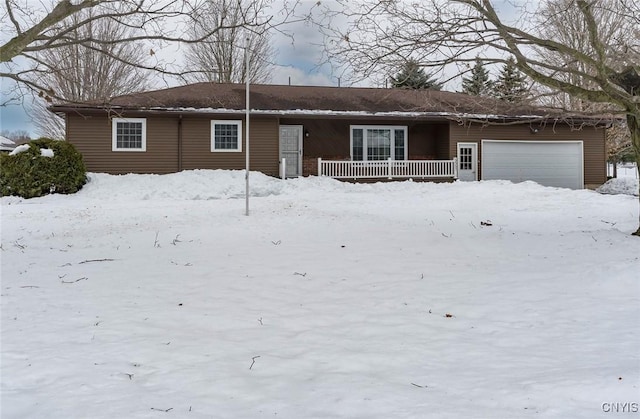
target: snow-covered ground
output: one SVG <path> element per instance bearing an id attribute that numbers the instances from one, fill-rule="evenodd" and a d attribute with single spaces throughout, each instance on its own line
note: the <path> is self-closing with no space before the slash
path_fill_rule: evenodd
<path id="1" fill-rule="evenodd" d="M 618 176 L 621 177 L 629 177 L 638 179 L 639 176 L 638 171 L 635 165 L 633 164 L 625 164 L 618 167 Z"/>
<path id="2" fill-rule="evenodd" d="M 628 178 L 626 177 L 638 179 L 639 174 L 636 167 L 634 163 L 618 163 L 617 168 L 617 176 L 620 178 Z M 608 163 L 607 168 L 607 172 L 608 176 L 613 176 L 613 165 Z"/>
<path id="3" fill-rule="evenodd" d="M 640 395 L 640 239 L 629 235 L 638 225 L 638 197 L 548 188 L 529 182 L 514 184 L 500 181 L 442 184 L 411 182 L 352 184 L 314 177 L 284 181 L 252 173 L 251 216 L 244 216 L 244 174 L 240 171 L 193 171 L 161 176 L 91 174 L 91 180 L 79 194 L 32 199 L 2 198 L 1 303 L 1 418 L 580 418 L 611 417 L 611 411 L 638 408 Z"/>
<path id="4" fill-rule="evenodd" d="M 625 194 L 638 196 L 639 192 L 639 187 L 638 172 L 635 164 L 625 163 L 627 164 L 618 164 L 617 171 L 617 178 L 613 178 L 608 181 L 597 189 L 598 192 L 608 194 Z M 612 167 L 609 163 L 608 173 L 612 173 Z"/>

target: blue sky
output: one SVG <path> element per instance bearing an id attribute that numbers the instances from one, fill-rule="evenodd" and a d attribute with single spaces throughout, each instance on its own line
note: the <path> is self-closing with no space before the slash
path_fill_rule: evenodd
<path id="1" fill-rule="evenodd" d="M 0 131 L 8 130 L 10 131 L 25 130 L 29 132 L 33 135 L 31 121 L 28 117 L 23 107 L 19 105 L 12 105 L 10 106 L 0 107 Z"/>
<path id="2" fill-rule="evenodd" d="M 30 118 L 27 115 L 25 108 L 29 106 L 31 99 L 30 97 L 24 97 L 13 104 L 5 106 L 0 106 L 0 131 L 9 130 L 9 131 L 24 130 L 31 132 L 32 130 Z M 5 79 L 0 79 L 0 103 L 4 103 L 10 96 L 6 95 L 7 91 L 11 95 L 11 88 L 16 84 Z"/>

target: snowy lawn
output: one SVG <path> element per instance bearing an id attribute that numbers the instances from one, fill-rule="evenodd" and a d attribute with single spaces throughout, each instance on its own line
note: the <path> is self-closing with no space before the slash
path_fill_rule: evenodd
<path id="1" fill-rule="evenodd" d="M 638 172 L 635 163 L 618 163 L 617 168 L 617 176 L 620 178 L 631 178 L 638 179 Z M 613 166 L 610 162 L 607 167 L 607 174 L 612 176 L 613 172 Z"/>
<path id="2" fill-rule="evenodd" d="M 194 171 L 164 176 L 112 176 L 96 174 L 79 194 L 32 199 L 2 198 L 1 369 L 1 418 L 542 418 L 579 418 L 612 417 L 606 410 L 637 407 L 640 400 L 640 238 L 629 236 L 638 224 L 638 197 L 540 187 L 533 183 L 486 182 L 441 184 L 407 182 L 353 185 L 316 177 L 284 181 L 252 173 L 251 216 L 244 216 L 244 172 Z"/>
<path id="3" fill-rule="evenodd" d="M 618 164 L 617 173 L 618 177 L 611 179 L 597 189 L 599 193 L 612 194 L 618 194 L 620 193 L 639 196 L 639 187 L 638 172 L 635 165 L 627 163 L 628 164 Z M 613 168 L 609 164 L 608 171 L 610 174 Z"/>

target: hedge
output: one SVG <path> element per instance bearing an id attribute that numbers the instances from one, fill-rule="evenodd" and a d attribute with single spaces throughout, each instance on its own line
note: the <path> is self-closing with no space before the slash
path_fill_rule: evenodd
<path id="1" fill-rule="evenodd" d="M 28 149 L 13 155 L 7 154 L 0 154 L 0 192 L 2 196 L 14 195 L 29 198 L 37 197 L 53 193 L 69 194 L 77 192 L 86 182 L 86 169 L 81 155 L 71 143 L 45 138 L 41 138 L 27 143 Z"/>

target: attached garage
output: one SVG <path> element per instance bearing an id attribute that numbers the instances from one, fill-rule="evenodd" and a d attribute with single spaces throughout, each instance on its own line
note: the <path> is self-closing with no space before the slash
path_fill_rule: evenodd
<path id="1" fill-rule="evenodd" d="M 494 180 L 499 179 L 517 182 L 531 180 L 545 186 L 560 187 L 575 189 L 584 188 L 584 158 L 582 141 L 527 141 L 505 140 L 482 140 L 481 160 L 483 180 Z"/>

